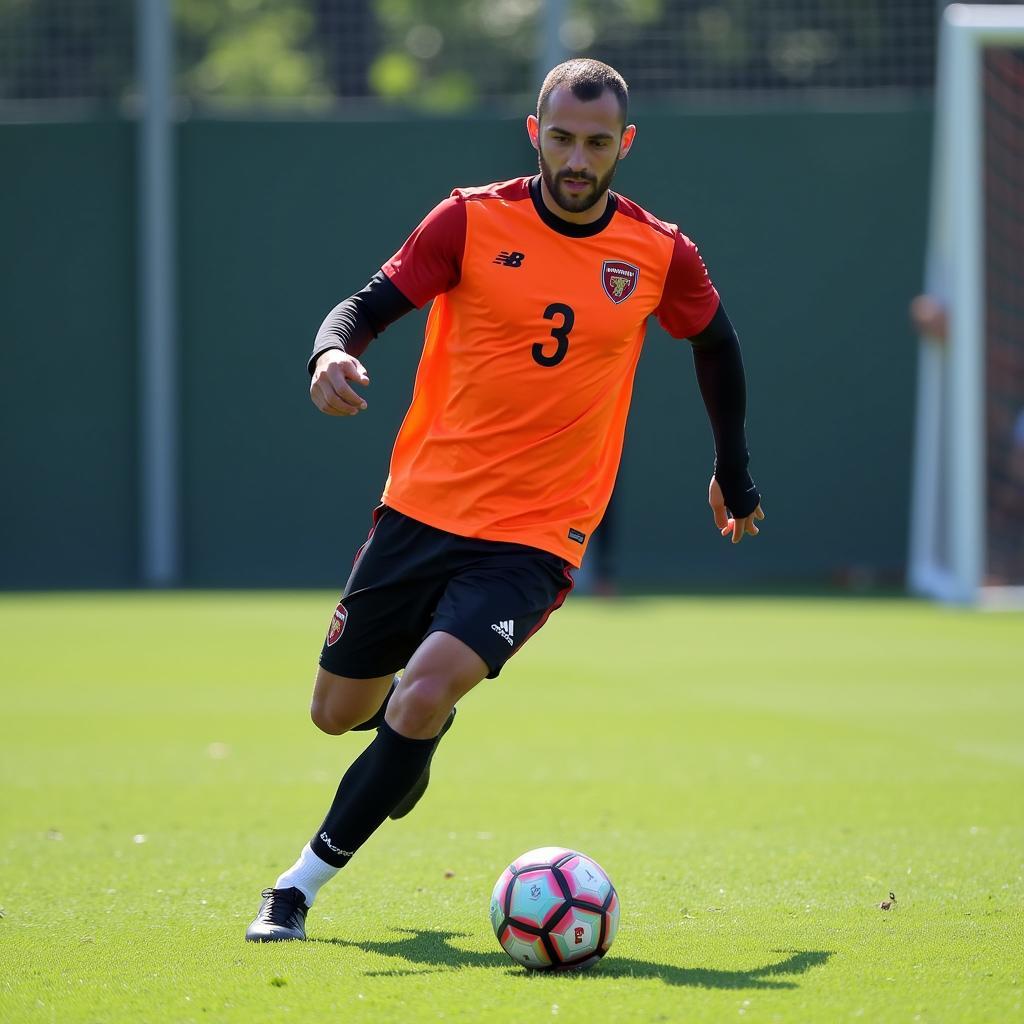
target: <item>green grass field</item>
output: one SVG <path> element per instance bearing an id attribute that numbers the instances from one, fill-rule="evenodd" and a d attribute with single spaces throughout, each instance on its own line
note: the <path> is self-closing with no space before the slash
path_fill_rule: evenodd
<path id="1" fill-rule="evenodd" d="M 672 598 L 569 602 L 501 675 L 469 695 L 435 762 L 433 786 L 421 806 L 402 823 L 387 823 L 319 898 L 309 918 L 310 943 L 255 946 L 241 941 L 260 896 L 318 825 L 338 778 L 367 736 L 332 738 L 317 733 L 305 714 L 315 659 L 336 598 L 326 594 L 15 595 L 0 598 L 0 783 L 0 1017 L 1 1021 L 565 1021 L 1005 1021 L 1022 1019 L 1024 904 L 1024 615 L 970 613 L 899 600 Z M 490 932 L 487 902 L 496 876 L 520 852 L 549 843 L 578 847 L 604 864 L 620 891 L 623 918 L 617 943 L 599 967 L 579 975 L 529 975 L 505 957 Z M 889 912 L 878 907 L 892 889 L 898 901 Z"/>

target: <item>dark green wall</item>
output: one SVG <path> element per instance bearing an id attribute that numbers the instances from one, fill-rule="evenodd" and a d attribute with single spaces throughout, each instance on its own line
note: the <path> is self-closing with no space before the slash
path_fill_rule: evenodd
<path id="1" fill-rule="evenodd" d="M 926 112 L 771 114 L 642 117 L 638 145 L 621 168 L 616 187 L 697 239 L 742 338 L 749 381 L 749 436 L 769 518 L 762 539 L 733 551 L 713 533 L 704 503 L 711 462 L 711 438 L 693 378 L 688 348 L 652 326 L 639 373 L 620 486 L 619 565 L 625 577 L 654 582 L 823 577 L 854 565 L 898 572 L 905 554 L 914 348 L 904 310 L 921 277 L 930 123 Z M 179 131 L 180 299 L 184 545 L 187 582 L 202 585 L 341 584 L 383 482 L 392 440 L 410 393 L 425 314 L 412 314 L 375 343 L 365 358 L 372 376 L 369 413 L 345 422 L 318 415 L 308 400 L 304 358 L 323 313 L 372 274 L 431 206 L 455 187 L 530 173 L 535 162 L 519 121 L 481 120 L 374 123 L 186 122 Z M 5 413 L 4 481 L 11 486 L 21 543 L 3 530 L 4 581 L 15 584 L 131 582 L 135 571 L 135 480 L 131 414 L 133 303 L 129 132 L 121 126 L 0 128 L 0 154 L 14 150 L 25 167 L 46 167 L 23 177 L 15 232 L 17 259 L 12 403 Z M 82 431 L 80 411 L 35 404 L 40 355 L 65 338 L 64 302 L 43 303 L 53 275 L 84 290 L 88 303 L 88 390 L 95 428 Z M 69 572 L 65 556 L 55 557 L 37 507 L 70 490 L 67 506 L 79 500 L 77 535 L 106 538 Z M 73 169 L 90 131 L 94 166 L 87 176 Z M 87 503 L 67 478 L 100 479 Z M 31 457 L 42 422 L 51 459 Z M 70 449 L 52 444 L 66 430 L 74 434 Z M 82 309 L 70 318 L 80 339 Z"/>
<path id="2" fill-rule="evenodd" d="M 134 220 L 134 134 L 126 123 L 66 125 L 0 125 L 0 378 L 4 382 L 0 410 L 0 585 L 22 587 L 127 585 L 137 578 L 135 375 Z"/>
<path id="3" fill-rule="evenodd" d="M 754 471 L 769 518 L 759 542 L 732 551 L 708 534 L 703 478 L 708 475 L 708 429 L 686 360 L 653 330 L 641 371 L 634 417 L 623 472 L 623 533 L 635 523 L 632 560 L 642 576 L 821 576 L 860 566 L 884 573 L 901 572 L 906 549 L 916 344 L 906 316 L 908 300 L 921 287 L 931 118 L 924 114 L 847 114 L 718 116 L 645 125 L 650 144 L 639 148 L 624 187 L 665 217 L 676 220 L 698 241 L 741 338 L 748 377 L 748 434 Z M 675 136 L 675 156 L 666 160 L 661 140 Z"/>

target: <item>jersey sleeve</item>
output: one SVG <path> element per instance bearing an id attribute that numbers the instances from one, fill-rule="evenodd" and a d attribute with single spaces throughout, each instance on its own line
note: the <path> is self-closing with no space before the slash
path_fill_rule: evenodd
<path id="1" fill-rule="evenodd" d="M 409 301 L 419 308 L 459 283 L 466 236 L 467 219 L 464 199 L 459 195 L 453 195 L 436 206 L 415 229 L 397 253 L 383 265 L 382 271 Z"/>
<path id="2" fill-rule="evenodd" d="M 707 269 L 695 243 L 676 229 L 674 247 L 660 302 L 654 313 L 661 324 L 673 338 L 689 338 L 699 333 L 709 324 L 719 305 L 719 296 L 709 277 Z"/>

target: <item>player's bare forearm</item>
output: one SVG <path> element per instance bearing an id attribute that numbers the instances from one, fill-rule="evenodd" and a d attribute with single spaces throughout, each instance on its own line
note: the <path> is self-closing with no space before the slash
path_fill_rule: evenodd
<path id="1" fill-rule="evenodd" d="M 321 352 L 317 358 L 313 372 L 310 387 L 310 396 L 315 406 L 323 413 L 334 416 L 352 416 L 367 408 L 367 402 L 351 387 L 350 382 L 365 386 L 369 385 L 369 376 L 359 360 L 341 349 L 333 348 Z"/>

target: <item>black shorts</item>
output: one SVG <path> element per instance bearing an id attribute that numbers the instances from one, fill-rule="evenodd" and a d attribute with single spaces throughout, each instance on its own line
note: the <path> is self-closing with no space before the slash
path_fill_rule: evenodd
<path id="1" fill-rule="evenodd" d="M 560 606 L 573 586 L 569 563 L 553 554 L 525 545 L 461 537 L 416 521 L 384 505 L 376 509 L 370 536 L 357 553 L 350 577 L 330 623 L 319 662 L 330 673 L 352 678 L 373 678 L 388 675 L 404 667 L 425 637 L 435 631 L 447 632 L 467 644 L 488 665 L 488 678 L 496 677 L 507 660 L 542 626 L 551 612 Z"/>

